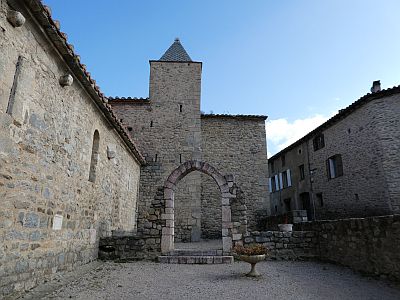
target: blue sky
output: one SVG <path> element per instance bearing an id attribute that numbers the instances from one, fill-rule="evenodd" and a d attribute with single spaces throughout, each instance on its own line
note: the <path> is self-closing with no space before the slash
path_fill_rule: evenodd
<path id="1" fill-rule="evenodd" d="M 61 22 L 61 30 L 68 34 L 69 40 L 105 94 L 111 96 L 148 97 L 149 59 L 159 59 L 177 36 L 193 60 L 203 61 L 202 92 L 202 111 L 206 112 L 238 114 L 263 114 L 269 116 L 267 125 L 268 153 L 272 154 L 304 135 L 340 109 L 345 107 L 369 91 L 373 80 L 381 80 L 383 89 L 400 83 L 400 23 L 397 18 L 400 11 L 400 0 L 281 0 L 217 0 L 167 0 L 121 0 L 115 1 L 95 0 L 70 0 L 66 1 L 44 0 L 52 9 L 53 17 Z"/>

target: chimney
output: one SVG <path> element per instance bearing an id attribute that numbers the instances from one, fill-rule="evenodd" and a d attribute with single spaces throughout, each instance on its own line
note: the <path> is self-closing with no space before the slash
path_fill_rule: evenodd
<path id="1" fill-rule="evenodd" d="M 378 81 L 373 81 L 373 84 L 371 88 L 371 92 L 374 93 L 381 91 L 381 87 L 380 80 L 376 80 Z"/>

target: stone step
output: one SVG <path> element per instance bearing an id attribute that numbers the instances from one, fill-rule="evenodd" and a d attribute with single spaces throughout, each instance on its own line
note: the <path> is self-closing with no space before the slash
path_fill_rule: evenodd
<path id="1" fill-rule="evenodd" d="M 159 256 L 157 260 L 161 263 L 176 264 L 230 264 L 234 262 L 234 260 L 233 256 L 171 256 L 165 255 L 167 256 Z"/>
<path id="2" fill-rule="evenodd" d="M 221 256 L 223 255 L 223 251 L 218 249 L 208 250 L 185 249 L 184 249 L 174 249 L 167 254 L 167 256 Z"/>

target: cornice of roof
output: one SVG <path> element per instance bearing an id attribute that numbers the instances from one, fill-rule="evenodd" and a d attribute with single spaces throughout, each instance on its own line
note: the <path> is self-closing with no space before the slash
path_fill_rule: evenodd
<path id="1" fill-rule="evenodd" d="M 372 93 L 368 93 L 361 97 L 357 100 L 345 108 L 339 110 L 339 112 L 322 124 L 298 140 L 292 144 L 288 146 L 269 158 L 269 160 L 273 160 L 307 140 L 311 139 L 322 132 L 323 130 L 328 128 L 332 126 L 338 122 L 342 119 L 346 117 L 354 111 L 366 104 L 374 100 L 379 99 L 390 96 L 400 93 L 400 86 L 395 86 L 395 87 L 384 89 L 380 91 Z"/>

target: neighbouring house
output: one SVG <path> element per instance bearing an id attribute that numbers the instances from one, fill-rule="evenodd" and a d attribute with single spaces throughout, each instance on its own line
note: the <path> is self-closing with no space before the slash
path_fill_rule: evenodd
<path id="1" fill-rule="evenodd" d="M 341 110 L 334 116 L 320 126 L 278 153 L 269 158 L 269 175 L 271 210 L 273 215 L 278 215 L 294 210 L 306 210 L 309 219 L 334 219 L 348 217 L 361 217 L 400 213 L 400 157 L 399 153 L 400 145 L 400 86 L 381 91 L 380 81 L 375 81 L 370 93 L 362 97 L 346 108 Z"/>

